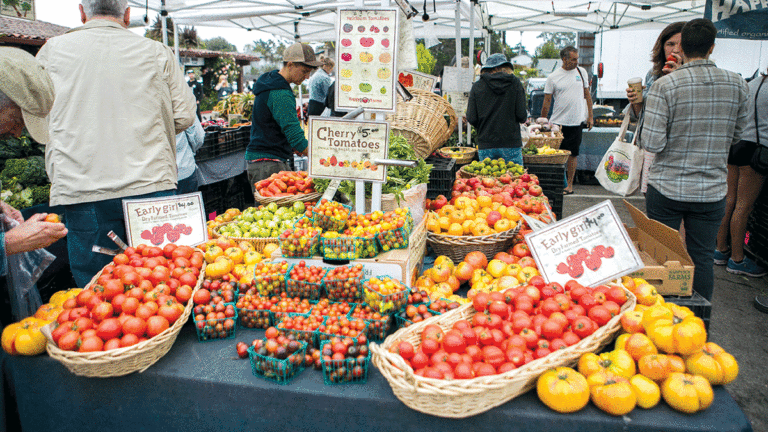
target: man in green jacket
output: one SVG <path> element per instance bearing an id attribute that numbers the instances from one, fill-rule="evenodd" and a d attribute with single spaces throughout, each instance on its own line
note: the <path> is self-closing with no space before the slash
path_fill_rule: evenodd
<path id="1" fill-rule="evenodd" d="M 269 72 L 260 76 L 254 85 L 253 92 L 255 97 L 252 115 L 251 137 L 245 156 L 248 166 L 248 177 L 253 191 L 255 183 L 268 177 L 274 173 L 290 169 L 288 162 L 294 152 L 305 155 L 307 151 L 308 143 L 298 119 L 296 111 L 296 99 L 289 84 L 301 85 L 322 62 L 316 61 L 313 49 L 306 44 L 296 43 L 285 50 L 282 69 Z"/>

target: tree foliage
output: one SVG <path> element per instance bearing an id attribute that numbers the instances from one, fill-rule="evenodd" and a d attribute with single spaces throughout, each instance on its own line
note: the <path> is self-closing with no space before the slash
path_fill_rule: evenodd
<path id="1" fill-rule="evenodd" d="M 223 37 L 218 36 L 213 38 L 209 39 L 203 41 L 203 47 L 208 50 L 212 51 L 233 52 L 237 52 L 236 46 L 230 43 Z"/>
<path id="2" fill-rule="evenodd" d="M 417 55 L 418 71 L 424 73 L 428 74 L 432 74 L 436 61 L 429 49 L 427 49 L 423 43 L 419 43 L 416 47 Z"/>
<path id="3" fill-rule="evenodd" d="M 538 47 L 537 48 L 535 54 L 535 60 L 542 59 L 556 59 L 560 58 L 559 54 L 559 50 L 552 41 L 548 41 Z"/>
<path id="4" fill-rule="evenodd" d="M 554 46 L 557 51 L 558 51 L 567 46 L 576 46 L 576 33 L 572 32 L 542 32 L 537 38 L 543 39 L 545 44 L 551 42 Z"/>
<path id="5" fill-rule="evenodd" d="M 261 39 L 250 44 L 245 44 L 244 51 L 247 53 L 255 53 L 266 60 L 267 62 L 276 63 L 282 61 L 284 51 L 289 45 L 281 40 L 276 41 L 272 39 L 266 40 Z"/>
<path id="6" fill-rule="evenodd" d="M 201 39 L 197 36 L 197 32 L 194 26 L 190 27 L 182 26 L 179 32 L 179 46 L 182 48 L 199 48 L 202 44 Z M 162 22 L 159 13 L 155 18 L 151 27 L 146 30 L 144 36 L 150 39 L 162 42 Z M 166 20 L 166 33 L 169 46 L 174 46 L 173 20 L 169 16 Z"/>

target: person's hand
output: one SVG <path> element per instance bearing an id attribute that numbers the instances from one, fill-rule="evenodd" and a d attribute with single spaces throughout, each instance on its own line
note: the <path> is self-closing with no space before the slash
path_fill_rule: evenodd
<path id="1" fill-rule="evenodd" d="M 55 223 L 45 222 L 46 213 L 40 213 L 32 216 L 26 221 L 15 227 L 5 233 L 5 246 L 6 254 L 10 255 L 34 250 L 48 246 L 66 235 L 68 231 L 63 223 Z"/>
<path id="2" fill-rule="evenodd" d="M 20 211 L 1 200 L 0 201 L 0 210 L 10 218 L 20 223 L 24 223 L 24 219 Z"/>
<path id="3" fill-rule="evenodd" d="M 665 75 L 675 71 L 681 66 L 683 62 L 682 58 L 679 54 L 671 53 L 662 69 L 662 73 Z"/>
<path id="4" fill-rule="evenodd" d="M 593 128 L 594 124 L 594 119 L 591 117 L 586 121 L 588 130 L 591 130 Z"/>
<path id="5" fill-rule="evenodd" d="M 628 87 L 626 90 L 627 96 L 628 101 L 632 104 L 640 104 L 639 100 L 641 96 L 641 95 L 632 88 Z M 642 87 L 645 88 L 645 86 Z"/>

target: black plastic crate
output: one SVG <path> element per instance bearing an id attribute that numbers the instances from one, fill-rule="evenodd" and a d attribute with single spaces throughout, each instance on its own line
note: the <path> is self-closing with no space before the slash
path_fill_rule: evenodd
<path id="1" fill-rule="evenodd" d="M 711 303 L 700 295 L 700 294 L 694 291 L 692 296 L 688 297 L 667 296 L 663 297 L 665 301 L 689 308 L 695 315 L 703 320 L 707 331 L 709 329 L 711 310 Z"/>
<path id="2" fill-rule="evenodd" d="M 219 150 L 219 129 L 217 128 L 205 132 L 204 145 L 198 149 L 195 155 L 195 160 L 198 162 L 206 161 L 214 158 L 220 155 Z"/>
<path id="3" fill-rule="evenodd" d="M 543 189 L 543 193 L 548 199 L 552 210 L 555 214 L 558 220 L 563 218 L 563 205 L 564 197 L 562 193 L 562 187 L 558 189 Z"/>
<path id="4" fill-rule="evenodd" d="M 221 214 L 227 209 L 225 200 L 225 196 L 227 192 L 228 179 L 214 183 L 200 186 L 199 190 L 202 194 L 204 207 L 206 214 L 210 214 L 214 213 Z"/>
<path id="5" fill-rule="evenodd" d="M 427 194 L 427 199 L 432 199 L 442 194 L 449 198 L 454 182 L 457 169 L 455 158 L 445 158 L 437 156 L 430 156 L 424 161 L 433 166 L 430 176 Z"/>
<path id="6" fill-rule="evenodd" d="M 550 189 L 562 191 L 565 186 L 564 180 L 565 180 L 566 164 L 525 164 L 528 174 L 534 174 L 538 177 L 540 185 L 545 191 Z"/>

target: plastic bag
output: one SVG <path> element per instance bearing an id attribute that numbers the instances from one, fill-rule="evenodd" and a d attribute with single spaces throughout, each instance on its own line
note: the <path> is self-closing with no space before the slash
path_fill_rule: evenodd
<path id="1" fill-rule="evenodd" d="M 7 256 L 8 265 L 7 286 L 9 294 L 13 318 L 17 321 L 27 317 L 33 315 L 42 304 L 41 297 L 36 287 L 36 283 L 49 265 L 55 260 L 55 256 L 44 249 L 40 249 L 32 251 Z M 1 217 L 3 232 L 7 232 L 19 223 L 2 213 Z"/>
<path id="2" fill-rule="evenodd" d="M 415 227 L 421 222 L 424 216 L 424 208 L 427 190 L 427 184 L 423 183 L 412 187 L 407 190 L 403 191 L 403 197 L 398 201 L 394 194 L 386 194 L 382 195 L 382 211 L 390 211 L 400 207 L 406 207 L 410 209 Z"/>

